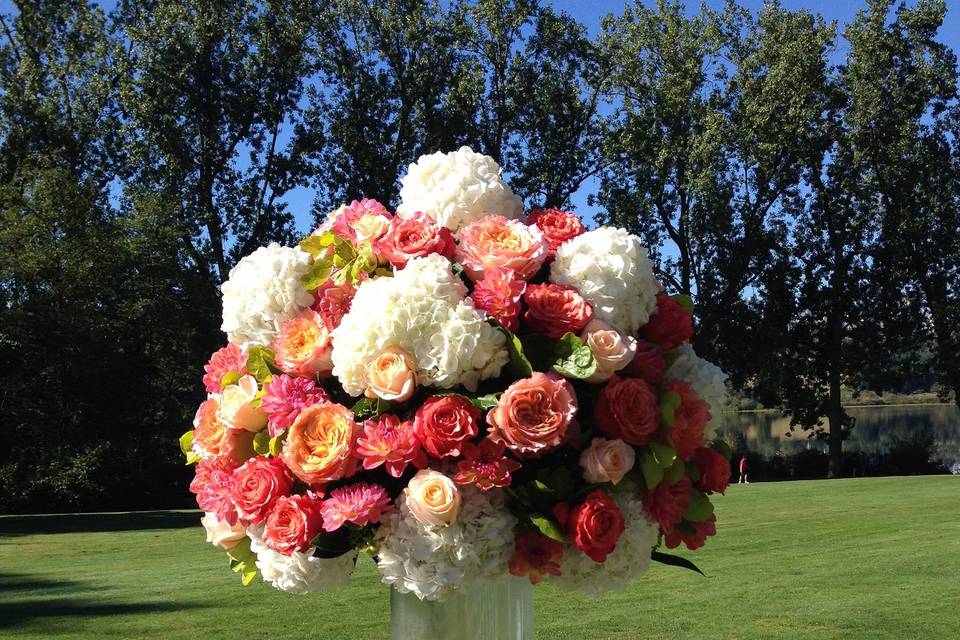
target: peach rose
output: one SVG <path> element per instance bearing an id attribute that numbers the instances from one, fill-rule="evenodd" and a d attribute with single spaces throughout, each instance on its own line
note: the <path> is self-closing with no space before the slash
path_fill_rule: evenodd
<path id="1" fill-rule="evenodd" d="M 502 441 L 517 455 L 538 456 L 542 451 L 559 446 L 564 440 L 568 429 L 577 411 L 577 401 L 575 393 L 570 383 L 557 374 L 534 372 L 531 377 L 514 382 L 504 391 L 497 404 L 487 415 L 486 420 L 491 427 L 489 436 L 496 441 Z"/>
<path id="2" fill-rule="evenodd" d="M 606 482 L 618 484 L 629 471 L 635 466 L 635 452 L 632 447 L 619 439 L 609 440 L 601 438 L 594 438 L 588 448 L 582 452 L 579 463 L 583 470 L 583 477 L 588 483 L 598 484 Z"/>
<path id="3" fill-rule="evenodd" d="M 366 198 L 359 201 L 354 200 L 350 205 L 340 208 L 332 225 L 332 230 L 339 236 L 350 240 L 355 244 L 366 242 L 373 242 L 380 238 L 388 229 L 391 218 L 390 214 L 382 204 L 375 200 Z"/>
<path id="4" fill-rule="evenodd" d="M 320 314 L 312 309 L 304 309 L 298 315 L 282 324 L 279 333 L 273 340 L 272 347 L 276 354 L 275 363 L 283 372 L 291 375 L 312 378 L 318 375 L 329 375 L 333 367 L 331 333 Z"/>
<path id="5" fill-rule="evenodd" d="M 302 410 L 290 427 L 284 444 L 283 459 L 295 476 L 309 484 L 318 484 L 336 480 L 352 475 L 356 469 L 357 459 L 353 456 L 360 427 L 355 423 L 353 411 L 334 402 L 309 406 Z"/>
<path id="6" fill-rule="evenodd" d="M 258 407 L 252 406 L 259 390 L 257 380 L 251 375 L 245 375 L 234 385 L 230 385 L 223 390 L 217 411 L 217 418 L 227 427 L 233 429 L 242 429 L 253 432 L 258 432 L 266 426 L 268 416 Z"/>
<path id="7" fill-rule="evenodd" d="M 406 496 L 406 503 L 411 512 L 418 521 L 425 525 L 440 526 L 446 526 L 456 521 L 461 505 L 461 496 L 459 490 L 453 480 L 442 473 L 429 469 L 424 469 L 419 471 L 409 482 L 404 492 Z"/>
<path id="8" fill-rule="evenodd" d="M 203 458 L 226 456 L 241 463 L 254 455 L 253 444 L 254 433 L 241 429 L 229 429 L 217 417 L 220 396 L 212 395 L 200 405 L 194 419 L 194 433 L 193 448 L 195 453 Z"/>
<path id="9" fill-rule="evenodd" d="M 635 338 L 622 334 L 605 321 L 595 318 L 588 323 L 581 335 L 581 339 L 590 347 L 597 364 L 597 368 L 594 374 L 587 378 L 588 382 L 597 383 L 606 381 L 616 372 L 624 368 L 632 361 L 637 349 L 637 342 Z"/>
<path id="10" fill-rule="evenodd" d="M 214 513 L 205 513 L 201 519 L 201 523 L 206 532 L 206 541 L 227 551 L 233 548 L 246 537 L 246 528 L 239 522 L 233 525 L 218 519 Z"/>
<path id="11" fill-rule="evenodd" d="M 417 384 L 416 367 L 413 357 L 405 351 L 396 347 L 388 347 L 368 365 L 368 379 L 370 385 L 364 394 L 370 398 L 380 398 L 387 401 L 403 402 L 410 398 L 414 392 Z"/>
<path id="12" fill-rule="evenodd" d="M 518 278 L 527 280 L 535 274 L 546 259 L 548 247 L 539 228 L 527 225 L 515 220 L 510 220 L 498 215 L 487 215 L 461 229 L 458 234 L 458 244 L 455 254 L 456 261 L 462 264 L 467 275 L 475 282 L 481 280 L 488 269 L 503 268 L 511 270 L 516 273 Z"/>

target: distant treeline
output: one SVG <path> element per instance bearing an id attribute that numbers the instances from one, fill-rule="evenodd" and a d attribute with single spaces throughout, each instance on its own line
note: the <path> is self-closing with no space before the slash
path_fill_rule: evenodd
<path id="1" fill-rule="evenodd" d="M 298 2 L 122 0 L 107 14 L 93 2 L 20 1 L 0 25 L 0 404 L 6 439 L 0 453 L 0 511 L 144 508 L 185 503 L 187 477 L 176 444 L 203 396 L 198 375 L 209 354 L 221 345 L 218 287 L 241 256 L 270 241 L 295 242 L 294 220 L 283 199 L 294 188 L 315 190 L 314 218 L 347 200 L 366 196 L 396 205 L 399 176 L 419 154 L 469 145 L 497 159 L 527 206 L 569 206 L 572 194 L 588 188 L 598 221 L 626 227 L 645 238 L 667 289 L 696 297 L 697 352 L 724 367 L 737 391 L 767 406 L 782 406 L 800 426 L 824 429 L 831 442 L 831 474 L 842 474 L 841 442 L 850 421 L 842 407 L 841 388 L 900 390 L 906 380 L 929 379 L 945 390 L 960 388 L 960 119 L 955 55 L 937 39 L 947 6 L 942 0 L 920 0 L 908 8 L 871 0 L 848 26 L 829 23 L 814 13 L 769 2 L 756 14 L 735 5 L 692 13 L 679 3 L 638 4 L 604 19 L 598 34 L 538 0 L 303 0 Z"/>

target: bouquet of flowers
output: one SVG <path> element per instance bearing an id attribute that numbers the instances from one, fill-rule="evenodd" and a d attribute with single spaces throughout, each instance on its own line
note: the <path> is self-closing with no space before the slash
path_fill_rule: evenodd
<path id="1" fill-rule="evenodd" d="M 692 300 L 664 293 L 640 239 L 617 227 L 588 230 L 572 212 L 538 208 L 526 215 L 493 159 L 464 149 L 422 156 L 401 180 L 400 203 L 394 215 L 375 200 L 355 201 L 336 210 L 297 247 L 265 246 L 240 260 L 223 286 L 223 328 L 229 344 L 212 355 L 203 379 L 208 394 L 180 445 L 196 472 L 190 487 L 202 511 L 208 541 L 225 549 L 245 585 L 257 574 L 283 592 L 302 593 L 347 584 L 360 551 L 373 556 L 385 584 L 431 601 L 477 581 L 511 574 L 591 593 L 621 588 L 644 572 L 653 560 L 692 567 L 689 562 L 662 551 L 682 545 L 695 550 L 716 532 L 711 494 L 724 492 L 730 477 L 729 451 L 708 439 L 724 400 L 724 373 L 693 353 Z"/>

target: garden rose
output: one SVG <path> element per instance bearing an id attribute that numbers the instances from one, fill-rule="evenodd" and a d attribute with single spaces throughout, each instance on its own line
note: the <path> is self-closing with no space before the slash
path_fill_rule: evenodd
<path id="1" fill-rule="evenodd" d="M 412 396 L 417 385 L 416 364 L 412 356 L 402 349 L 395 347 L 388 347 L 368 365 L 368 377 L 370 385 L 364 394 L 370 398 L 378 398 L 388 401 L 404 402 Z"/>
<path id="2" fill-rule="evenodd" d="M 658 386 L 662 383 L 666 366 L 663 356 L 658 348 L 654 344 L 638 339 L 634 356 L 629 364 L 619 372 L 620 376 L 642 379 L 654 386 Z"/>
<path id="3" fill-rule="evenodd" d="M 348 239 L 355 244 L 360 244 L 364 242 L 374 242 L 384 234 L 389 226 L 391 220 L 391 216 L 384 206 L 376 200 L 365 198 L 359 201 L 354 200 L 351 204 L 338 210 L 338 214 L 332 225 L 332 231 L 342 238 Z"/>
<path id="4" fill-rule="evenodd" d="M 624 378 L 614 375 L 601 390 L 595 405 L 594 418 L 600 431 L 609 438 L 618 438 L 631 445 L 641 446 L 651 442 L 658 433 L 660 422 L 660 414 L 657 396 L 652 386 L 643 380 L 632 378 Z"/>
<path id="5" fill-rule="evenodd" d="M 683 514 L 689 506 L 692 484 L 690 478 L 683 476 L 676 484 L 667 484 L 662 482 L 643 496 L 643 505 L 647 512 L 658 523 L 665 534 L 669 534 L 682 519 Z"/>
<path id="6" fill-rule="evenodd" d="M 454 481 L 442 473 L 429 469 L 424 469 L 419 471 L 409 482 L 404 491 L 406 498 L 406 503 L 410 511 L 418 521 L 425 525 L 434 526 L 446 526 L 456 521 L 461 505 L 461 495 Z"/>
<path id="7" fill-rule="evenodd" d="M 577 411 L 577 400 L 572 385 L 562 377 L 554 373 L 546 374 L 535 371 L 531 377 L 514 382 L 504 391 L 495 407 L 485 417 L 490 427 L 490 437 L 495 441 L 501 441 L 518 456 L 536 456 L 545 451 L 557 447 L 564 441 L 569 427 Z"/>
<path id="8" fill-rule="evenodd" d="M 515 272 L 503 268 L 487 269 L 482 279 L 475 283 L 472 295 L 475 307 L 485 312 L 487 316 L 495 319 L 504 327 L 510 331 L 516 333 L 519 327 L 519 317 L 521 309 L 521 301 L 526 288 L 526 282 L 518 277 Z"/>
<path id="9" fill-rule="evenodd" d="M 328 375 L 333 367 L 331 357 L 332 351 L 331 332 L 326 326 L 320 314 L 311 309 L 304 309 L 298 315 L 282 324 L 278 336 L 273 340 L 272 347 L 276 354 L 275 363 L 282 371 L 291 375 L 312 378 L 318 375 Z"/>
<path id="10" fill-rule="evenodd" d="M 597 563 L 602 563 L 615 548 L 617 542 L 626 526 L 618 505 L 603 490 L 595 489 L 579 504 L 567 513 L 566 505 L 560 504 L 556 514 L 561 523 L 565 525 L 572 544 Z"/>
<path id="11" fill-rule="evenodd" d="M 558 339 L 568 332 L 579 334 L 593 318 L 593 308 L 572 285 L 546 284 L 528 285 L 524 297 L 528 309 L 523 316 L 526 326 L 533 331 L 545 333 L 552 338 Z"/>
<path id="12" fill-rule="evenodd" d="M 680 396 L 681 401 L 674 414 L 674 419 L 669 431 L 670 438 L 677 452 L 678 457 L 685 461 L 690 459 L 698 447 L 702 446 L 705 428 L 710 419 L 709 405 L 699 398 L 688 383 L 678 380 L 669 380 L 667 388 Z"/>
<path id="13" fill-rule="evenodd" d="M 217 416 L 219 404 L 218 396 L 211 396 L 200 405 L 194 419 L 194 432 L 193 449 L 196 454 L 203 458 L 225 456 L 240 463 L 253 456 L 253 439 L 255 433 L 241 429 L 231 429 L 226 427 Z"/>
<path id="14" fill-rule="evenodd" d="M 232 525 L 224 521 L 218 519 L 214 513 L 205 513 L 201 519 L 201 523 L 206 532 L 206 541 L 227 551 L 234 548 L 239 542 L 246 538 L 246 529 L 241 523 L 236 523 Z"/>
<path id="15" fill-rule="evenodd" d="M 271 508 L 278 498 L 289 494 L 293 484 L 293 477 L 289 470 L 280 459 L 260 456 L 249 460 L 234 471 L 234 477 L 231 489 L 231 496 L 240 519 L 245 525 L 258 524 L 265 520 Z"/>
<path id="16" fill-rule="evenodd" d="M 527 280 L 537 272 L 546 258 L 547 246 L 539 229 L 499 215 L 487 215 L 460 230 L 457 236 L 458 242 L 455 255 L 456 260 L 462 264 L 467 275 L 474 281 L 480 281 L 488 269 L 504 268 L 514 271 L 520 279 Z"/>
<path id="17" fill-rule="evenodd" d="M 731 473 L 730 463 L 723 455 L 711 448 L 701 447 L 695 451 L 693 459 L 700 473 L 700 477 L 696 487 L 706 494 L 717 493 L 724 494 L 729 484 Z"/>
<path id="18" fill-rule="evenodd" d="M 638 334 L 640 338 L 658 345 L 662 350 L 670 350 L 691 339 L 694 333 L 692 315 L 680 304 L 666 294 L 659 294 L 657 298 L 657 307 L 655 311 L 650 317 L 646 325 L 641 327 Z"/>
<path id="19" fill-rule="evenodd" d="M 450 230 L 437 224 L 433 219 L 421 212 L 417 212 L 407 219 L 396 218 L 392 219 L 384 235 L 375 244 L 375 251 L 397 268 L 403 268 L 410 259 L 437 253 L 451 259 L 456 251 L 456 243 Z"/>
<path id="20" fill-rule="evenodd" d="M 610 440 L 599 438 L 594 438 L 589 447 L 582 452 L 579 463 L 583 470 L 583 477 L 587 482 L 595 484 L 607 482 L 618 484 L 629 471 L 635 466 L 635 450 L 620 439 Z"/>
<path id="21" fill-rule="evenodd" d="M 323 520 L 321 511 L 322 501 L 314 495 L 308 493 L 303 495 L 283 496 L 276 501 L 265 522 L 263 541 L 268 548 L 285 555 L 291 555 L 294 551 L 303 552 L 309 548 L 313 539 L 322 529 Z"/>
<path id="22" fill-rule="evenodd" d="M 342 405 L 327 403 L 309 407 L 301 411 L 289 429 L 283 451 L 283 459 L 294 475 L 310 485 L 337 480 L 352 475 L 356 469 L 357 461 L 354 454 L 359 427 L 354 421 L 354 413 Z"/>
<path id="23" fill-rule="evenodd" d="M 616 372 L 627 366 L 633 358 L 636 351 L 636 340 L 632 337 L 623 335 L 606 322 L 595 318 L 589 322 L 583 331 L 581 338 L 590 348 L 596 361 L 596 371 L 586 381 L 593 383 L 598 383 L 607 380 Z"/>
<path id="24" fill-rule="evenodd" d="M 478 432 L 477 423 L 482 413 L 468 400 L 461 396 L 435 396 L 427 399 L 417 411 L 414 420 L 414 429 L 425 450 L 433 457 L 438 458 L 459 456 L 465 442 L 476 436 Z"/>
<path id="25" fill-rule="evenodd" d="M 217 411 L 217 417 L 226 427 L 234 429 L 244 429 L 248 431 L 255 432 L 262 430 L 267 424 L 267 414 L 253 404 L 259 391 L 257 380 L 251 375 L 245 375 L 234 385 L 230 385 L 223 390 Z"/>
<path id="26" fill-rule="evenodd" d="M 548 209 L 533 209 L 526 220 L 526 224 L 535 226 L 540 229 L 548 246 L 548 258 L 553 258 L 558 247 L 564 242 L 586 232 L 586 228 L 575 214 L 557 209 L 552 208 Z"/>

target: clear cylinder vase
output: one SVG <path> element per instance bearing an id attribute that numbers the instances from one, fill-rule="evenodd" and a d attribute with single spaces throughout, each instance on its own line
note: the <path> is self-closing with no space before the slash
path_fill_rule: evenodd
<path id="1" fill-rule="evenodd" d="M 391 588 L 390 640 L 533 640 L 533 614 L 532 587 L 526 578 L 507 576 L 494 581 L 472 585 L 467 589 L 450 595 L 441 601 L 422 601 L 412 594 L 402 594 Z"/>

